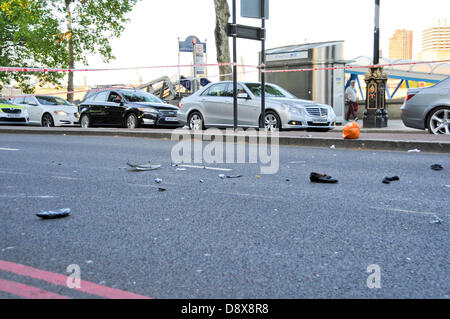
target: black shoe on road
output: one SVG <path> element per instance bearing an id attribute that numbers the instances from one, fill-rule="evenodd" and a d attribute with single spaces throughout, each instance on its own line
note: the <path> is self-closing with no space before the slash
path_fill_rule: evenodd
<path id="1" fill-rule="evenodd" d="M 320 183 L 338 183 L 338 180 L 333 178 L 332 177 L 325 174 L 321 174 L 313 172 L 310 175 L 310 180 L 311 182 Z"/>

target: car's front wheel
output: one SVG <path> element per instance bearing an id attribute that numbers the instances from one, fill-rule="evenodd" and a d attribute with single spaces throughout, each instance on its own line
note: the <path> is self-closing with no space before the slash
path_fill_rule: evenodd
<path id="1" fill-rule="evenodd" d="M 89 128 L 91 125 L 90 120 L 88 116 L 89 115 L 83 114 L 85 115 L 82 115 L 80 122 L 80 124 L 82 128 Z"/>
<path id="2" fill-rule="evenodd" d="M 434 134 L 450 134 L 450 108 L 448 107 L 438 107 L 438 108 L 432 111 L 428 117 L 428 121 L 427 121 L 429 133 Z"/>
<path id="3" fill-rule="evenodd" d="M 138 128 L 138 121 L 137 116 L 133 113 L 131 113 L 127 116 L 126 121 L 126 125 L 128 129 L 133 129 Z"/>
<path id="4" fill-rule="evenodd" d="M 54 122 L 53 118 L 50 114 L 46 113 L 45 113 L 42 118 L 42 126 L 45 127 L 54 127 Z"/>
<path id="5" fill-rule="evenodd" d="M 204 128 L 204 123 L 202 115 L 198 112 L 195 112 L 191 113 L 188 120 L 189 128 L 191 130 L 203 130 Z"/>
<path id="6" fill-rule="evenodd" d="M 281 128 L 281 121 L 279 117 L 275 112 L 271 111 L 266 111 L 268 112 L 265 112 L 264 122 L 265 128 L 267 131 L 271 131 L 280 130 Z"/>

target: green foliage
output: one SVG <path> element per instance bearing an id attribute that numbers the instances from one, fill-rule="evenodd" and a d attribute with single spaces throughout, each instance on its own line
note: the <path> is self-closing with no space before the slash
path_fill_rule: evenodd
<path id="1" fill-rule="evenodd" d="M 113 38 L 119 37 L 129 20 L 126 16 L 139 0 L 0 0 L 0 66 L 15 66 L 61 68 L 69 68 L 69 40 L 73 46 L 73 60 L 87 65 L 87 58 L 94 54 L 99 54 L 106 63 L 114 58 L 109 41 Z M 24 73 L 0 72 L 0 89 L 2 84 L 8 84 L 13 80 L 17 81 L 22 87 L 27 89 L 27 79 L 31 75 Z M 58 83 L 65 75 L 57 73 L 33 74 L 38 77 L 41 83 Z M 66 4 L 71 3 L 71 10 L 72 30 L 68 30 L 67 25 Z"/>

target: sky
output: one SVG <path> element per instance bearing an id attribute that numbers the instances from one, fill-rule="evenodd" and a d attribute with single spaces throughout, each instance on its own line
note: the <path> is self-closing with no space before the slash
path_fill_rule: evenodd
<path id="1" fill-rule="evenodd" d="M 178 64 L 178 39 L 183 40 L 190 35 L 195 35 L 202 41 L 207 40 L 208 63 L 217 63 L 216 56 L 214 32 L 215 24 L 214 0 L 141 0 L 129 15 L 130 20 L 120 38 L 111 41 L 115 59 L 106 64 L 99 58 L 94 56 L 89 60 L 89 67 L 94 68 L 139 67 Z M 373 56 L 373 48 L 375 0 L 315 0 L 311 1 L 295 0 L 270 0 L 270 16 L 266 23 L 267 34 L 266 49 L 282 46 L 327 41 L 344 40 L 344 57 L 349 60 L 362 56 Z M 422 30 L 433 25 L 433 19 L 444 18 L 450 23 L 450 0 L 380 0 L 380 44 L 383 56 L 388 58 L 389 40 L 396 29 L 413 30 L 413 58 L 421 49 Z M 174 77 L 178 75 L 178 68 L 164 69 L 119 71 L 80 73 L 75 76 L 76 84 L 81 85 L 85 83 L 91 86 L 98 84 L 137 84 L 140 79 L 145 83 L 163 75 Z M 260 42 L 242 39 L 238 39 L 237 47 L 238 53 L 238 62 L 254 65 L 258 63 L 258 53 L 261 47 Z M 240 0 L 237 0 L 237 24 L 260 26 L 260 20 L 240 18 Z M 192 64 L 192 54 L 181 53 L 181 64 Z M 218 67 L 210 67 L 207 72 L 212 81 L 217 80 Z M 183 68 L 180 73 L 190 75 L 190 68 Z M 249 73 L 246 80 L 255 80 L 255 74 Z M 75 67 L 86 67 L 80 64 Z M 232 1 L 229 0 L 230 10 Z"/>

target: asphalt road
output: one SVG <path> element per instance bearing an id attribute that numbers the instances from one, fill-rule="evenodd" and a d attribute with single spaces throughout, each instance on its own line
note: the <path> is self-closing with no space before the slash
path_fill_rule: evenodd
<path id="1" fill-rule="evenodd" d="M 287 147 L 280 147 L 280 169 L 276 175 L 260 175 L 260 164 L 213 164 L 208 166 L 233 169 L 226 171 L 191 168 L 181 171 L 171 165 L 172 141 L 133 138 L 51 136 L 0 134 L 0 259 L 67 276 L 66 268 L 73 263 L 80 266 L 82 279 L 105 286 L 156 298 L 450 298 L 449 235 L 450 155 L 435 154 Z M 16 282 L 74 298 L 96 298 L 96 296 L 0 269 L 0 279 Z M 72 216 L 62 219 L 44 221 L 35 216 L 36 212 L 71 207 Z M 126 169 L 126 161 L 149 162 L 164 165 L 159 171 L 133 172 Z M 313 184 L 308 180 L 311 171 L 326 173 L 340 180 L 338 185 Z M 381 288 L 369 289 L 367 266 L 377 264 L 381 270 Z M 380 183 L 384 177 L 398 175 L 401 180 L 387 185 Z M 0 298 L 17 298 L 15 294 L 5 293 L 0 284 Z M 432 171 L 429 166 L 436 163 L 444 165 L 444 171 Z M 219 174 L 244 176 L 236 179 L 219 179 Z M 436 215 L 443 221 L 439 224 L 431 223 Z M 164 182 L 156 184 L 154 178 L 161 178 Z M 163 187 L 168 190 L 160 193 L 157 187 Z"/>

